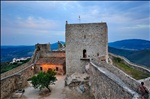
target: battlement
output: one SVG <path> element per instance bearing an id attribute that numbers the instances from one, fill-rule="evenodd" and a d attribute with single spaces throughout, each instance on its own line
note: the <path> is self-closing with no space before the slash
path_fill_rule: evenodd
<path id="1" fill-rule="evenodd" d="M 92 24 L 106 24 L 107 26 L 107 23 L 106 22 L 102 22 L 90 23 L 74 23 L 68 24 L 68 21 L 66 21 L 66 25 L 75 25 L 79 24 L 79 25 Z"/>
<path id="2" fill-rule="evenodd" d="M 39 51 L 50 51 L 50 43 L 46 44 L 39 44 L 39 43 L 34 46 L 36 46 L 36 50 Z"/>

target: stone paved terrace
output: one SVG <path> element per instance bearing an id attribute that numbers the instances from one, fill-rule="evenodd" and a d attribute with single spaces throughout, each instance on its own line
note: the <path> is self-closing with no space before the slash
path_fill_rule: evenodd
<path id="1" fill-rule="evenodd" d="M 55 85 L 50 85 L 51 91 L 53 92 L 49 93 L 47 89 L 45 88 L 40 91 L 39 89 L 34 89 L 31 84 L 30 82 L 28 86 L 28 87 L 25 88 L 25 93 L 19 98 L 12 98 L 15 99 L 94 99 L 94 97 L 92 96 L 90 96 L 89 90 L 86 90 L 85 93 L 82 93 L 78 92 L 77 88 L 75 87 L 71 88 L 67 87 L 64 86 L 64 82 L 65 76 L 57 76 L 57 79 L 59 80 L 57 80 Z M 11 98 L 14 94 L 13 92 L 13 94 L 6 98 L 7 99 L 11 99 Z"/>

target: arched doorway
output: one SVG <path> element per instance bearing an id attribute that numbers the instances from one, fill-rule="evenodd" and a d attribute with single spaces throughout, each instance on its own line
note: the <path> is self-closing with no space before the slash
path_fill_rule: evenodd
<path id="1" fill-rule="evenodd" d="M 83 58 L 86 58 L 87 57 L 86 53 L 86 49 L 84 49 L 83 52 Z"/>

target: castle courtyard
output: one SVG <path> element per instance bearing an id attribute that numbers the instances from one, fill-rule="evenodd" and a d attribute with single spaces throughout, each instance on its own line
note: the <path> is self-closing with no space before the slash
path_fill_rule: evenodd
<path id="1" fill-rule="evenodd" d="M 89 95 L 89 90 L 87 90 L 83 93 L 82 93 L 79 91 L 78 91 L 76 87 L 72 87 L 71 90 L 69 87 L 65 87 L 64 84 L 64 82 L 65 76 L 58 76 L 57 74 L 57 80 L 55 84 L 56 85 L 50 85 L 51 91 L 51 92 L 50 94 L 46 88 L 41 90 L 41 91 L 38 89 L 34 89 L 30 83 L 29 84 L 25 89 L 25 93 L 20 97 L 18 98 L 21 99 L 93 99 L 93 97 L 89 96 L 90 94 Z M 13 93 L 8 99 L 18 99 L 17 97 L 13 97 Z"/>

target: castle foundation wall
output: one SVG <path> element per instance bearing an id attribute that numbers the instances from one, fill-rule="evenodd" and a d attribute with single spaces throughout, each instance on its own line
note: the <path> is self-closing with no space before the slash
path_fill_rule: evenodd
<path id="1" fill-rule="evenodd" d="M 27 64 L 26 68 L 23 69 L 13 74 L 14 75 L 7 76 L 3 78 L 1 78 L 1 99 L 3 99 L 8 96 L 12 94 L 12 92 L 13 92 L 18 89 L 25 88 L 23 87 L 27 86 L 28 82 L 27 84 L 27 79 L 28 79 L 34 75 L 34 70 L 32 66 L 34 65 L 32 64 L 28 66 Z"/>

